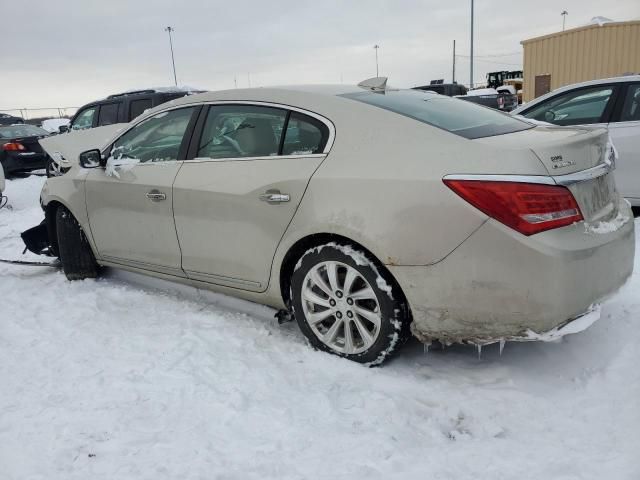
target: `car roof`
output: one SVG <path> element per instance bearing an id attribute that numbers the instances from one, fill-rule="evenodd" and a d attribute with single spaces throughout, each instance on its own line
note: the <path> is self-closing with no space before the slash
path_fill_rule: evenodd
<path id="1" fill-rule="evenodd" d="M 249 101 L 271 103 L 301 107 L 310 107 L 324 101 L 328 103 L 339 96 L 344 94 L 364 92 L 368 90 L 354 85 L 296 85 L 234 89 L 213 91 L 181 97 L 159 105 L 148 111 L 135 120 L 138 121 L 153 115 L 160 111 L 178 106 L 219 101 L 239 101 L 244 102 Z"/>

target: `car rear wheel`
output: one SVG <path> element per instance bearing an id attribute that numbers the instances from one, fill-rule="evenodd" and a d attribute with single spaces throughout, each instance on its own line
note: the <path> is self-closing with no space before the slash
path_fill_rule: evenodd
<path id="1" fill-rule="evenodd" d="M 59 255 L 64 272 L 68 280 L 77 280 L 97 277 L 99 268 L 88 241 L 82 229 L 77 221 L 68 209 L 61 206 L 56 210 L 56 225 Z"/>
<path id="2" fill-rule="evenodd" d="M 409 335 L 410 314 L 405 299 L 388 274 L 384 272 L 364 253 L 351 246 L 329 243 L 307 251 L 298 262 L 291 279 L 291 293 L 294 315 L 301 330 L 313 347 L 371 366 L 378 365 L 387 359 L 402 345 Z"/>

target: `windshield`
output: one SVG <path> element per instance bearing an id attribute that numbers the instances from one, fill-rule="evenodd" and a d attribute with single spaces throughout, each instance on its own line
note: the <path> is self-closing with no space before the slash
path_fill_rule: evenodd
<path id="1" fill-rule="evenodd" d="M 21 138 L 25 137 L 34 136 L 42 136 L 50 134 L 46 130 L 30 125 L 11 125 L 13 126 L 0 127 L 0 138 L 7 139 Z"/>
<path id="2" fill-rule="evenodd" d="M 340 96 L 379 107 L 439 128 L 468 139 L 472 139 L 511 133 L 533 128 L 530 124 L 512 117 L 507 114 L 462 100 L 446 97 L 432 93 L 410 90 L 387 90 L 383 92 L 364 92 L 345 94 Z"/>

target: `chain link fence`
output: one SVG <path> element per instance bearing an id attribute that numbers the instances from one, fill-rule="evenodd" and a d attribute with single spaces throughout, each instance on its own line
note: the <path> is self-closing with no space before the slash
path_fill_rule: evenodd
<path id="1" fill-rule="evenodd" d="M 31 108 L 9 109 L 0 109 L 0 114 L 7 114 L 12 116 L 21 117 L 25 122 L 35 124 L 43 120 L 53 118 L 71 118 L 75 113 L 79 107 L 44 107 L 42 108 Z"/>

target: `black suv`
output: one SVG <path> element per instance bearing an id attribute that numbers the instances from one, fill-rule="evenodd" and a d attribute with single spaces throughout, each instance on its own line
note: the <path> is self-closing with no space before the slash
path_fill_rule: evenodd
<path id="1" fill-rule="evenodd" d="M 25 123 L 23 118 L 14 116 L 7 114 L 0 113 L 0 125 L 6 125 L 21 124 Z"/>
<path id="2" fill-rule="evenodd" d="M 174 99 L 202 91 L 196 91 L 171 89 L 163 90 L 148 89 L 122 93 L 109 96 L 105 99 L 90 103 L 80 108 L 71 120 L 69 126 L 60 126 L 60 132 L 65 132 L 69 130 L 78 130 L 119 123 L 127 123 L 141 114 L 146 110 Z"/>

